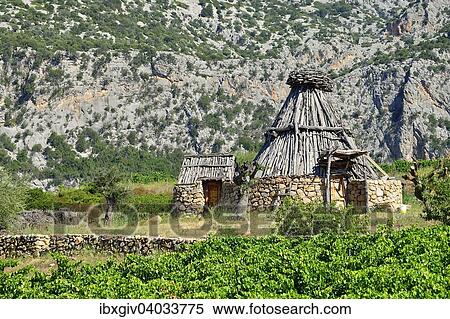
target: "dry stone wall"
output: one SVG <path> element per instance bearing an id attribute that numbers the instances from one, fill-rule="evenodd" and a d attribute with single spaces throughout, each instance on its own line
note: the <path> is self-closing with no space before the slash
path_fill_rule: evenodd
<path id="1" fill-rule="evenodd" d="M 400 180 L 367 180 L 367 188 L 366 185 L 366 181 L 362 180 L 356 180 L 349 183 L 348 192 L 348 200 L 357 207 L 365 207 L 368 205 L 369 207 L 384 206 L 389 206 L 395 209 L 398 205 L 402 204 L 402 184 Z M 368 190 L 366 193 L 366 187 Z"/>
<path id="2" fill-rule="evenodd" d="M 229 182 L 224 182 L 222 186 L 221 197 L 219 204 L 220 207 L 229 210 L 233 210 L 237 209 L 237 207 L 240 201 L 242 195 L 239 186 L 233 183 Z"/>
<path id="3" fill-rule="evenodd" d="M 182 185 L 175 185 L 173 192 L 173 197 L 174 205 L 173 207 L 176 212 L 183 213 L 197 213 L 202 212 L 205 202 L 202 183 L 198 182 L 194 184 Z"/>
<path id="4" fill-rule="evenodd" d="M 121 254 L 125 254 L 132 253 L 136 254 L 147 255 L 160 251 L 167 252 L 180 250 L 186 244 L 191 244 L 195 242 L 195 239 L 166 238 L 139 236 L 108 236 L 86 235 L 19 235 L 15 236 L 9 235 L 2 235 L 0 238 L 0 258 L 5 258 L 27 256 L 39 256 L 51 252 L 59 252 L 65 254 L 73 254 L 80 250 L 87 249 L 102 253 Z"/>
<path id="5" fill-rule="evenodd" d="M 322 200 L 324 199 L 325 191 L 325 180 L 318 177 L 294 177 L 281 176 L 277 177 L 272 177 L 256 180 L 250 189 L 249 194 L 249 200 L 250 210 L 254 211 L 259 210 L 265 210 L 270 209 L 280 204 L 283 199 L 288 196 L 301 199 L 306 203 Z M 345 200 L 345 195 L 342 189 L 340 180 L 333 180 L 331 184 L 331 200 L 343 204 Z"/>
<path id="6" fill-rule="evenodd" d="M 203 188 L 201 181 L 195 184 L 183 185 L 176 185 L 173 192 L 174 210 L 180 213 L 202 213 L 205 203 Z M 225 182 L 222 184 L 221 197 L 219 207 L 232 210 L 236 209 L 241 197 L 240 187 L 231 182 Z"/>
<path id="7" fill-rule="evenodd" d="M 313 201 L 323 201 L 325 196 L 325 179 L 318 177 L 279 176 L 258 179 L 254 180 L 247 192 L 248 200 L 248 210 L 252 211 L 272 209 L 280 204 L 285 197 L 301 198 L 306 204 Z M 360 180 L 350 181 L 345 190 L 343 181 L 335 178 L 331 183 L 331 200 L 342 206 L 346 203 L 352 204 L 356 207 L 366 207 L 367 202 L 369 207 L 384 206 L 395 208 L 402 203 L 402 185 L 400 180 L 367 180 L 368 191 L 366 194 L 366 180 Z M 174 210 L 183 213 L 201 213 L 205 204 L 204 196 L 201 182 L 193 185 L 177 185 L 174 189 Z M 231 210 L 238 209 L 243 195 L 238 186 L 232 183 L 224 183 L 222 189 L 222 196 L 220 206 Z"/>

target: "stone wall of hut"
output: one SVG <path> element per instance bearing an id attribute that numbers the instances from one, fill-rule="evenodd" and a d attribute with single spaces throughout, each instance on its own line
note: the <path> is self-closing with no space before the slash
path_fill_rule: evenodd
<path id="1" fill-rule="evenodd" d="M 205 204 L 205 200 L 203 190 L 202 182 L 200 181 L 194 184 L 182 185 L 176 185 L 173 190 L 173 201 L 174 203 L 173 208 L 175 212 L 184 213 L 201 213 Z"/>
<path id="2" fill-rule="evenodd" d="M 280 204 L 285 197 L 301 198 L 306 204 L 313 201 L 323 201 L 325 197 L 325 179 L 317 177 L 299 177 L 279 176 L 257 179 L 253 181 L 247 192 L 249 211 L 266 210 L 272 209 Z M 366 207 L 367 202 L 369 207 L 386 206 L 394 208 L 402 203 L 402 185 L 400 180 L 367 180 L 367 186 L 368 192 L 366 192 L 366 180 L 352 180 L 345 189 L 343 180 L 333 179 L 331 183 L 331 200 L 342 206 L 347 202 L 357 207 Z M 181 213 L 190 213 L 197 214 L 202 212 L 205 204 L 202 182 L 189 185 L 177 185 L 174 189 L 174 211 Z M 242 194 L 238 185 L 230 182 L 224 182 L 222 186 L 222 194 L 219 206 L 226 209 L 233 210 L 237 209 L 241 202 Z"/>
<path id="3" fill-rule="evenodd" d="M 195 214 L 202 213 L 204 208 L 205 202 L 203 187 L 201 180 L 195 184 L 183 185 L 175 185 L 173 192 L 173 208 L 176 212 L 183 213 L 188 213 Z M 236 210 L 241 198 L 241 194 L 239 186 L 231 182 L 223 182 L 222 186 L 221 195 L 219 206 L 225 209 L 232 210 Z"/>
<path id="4" fill-rule="evenodd" d="M 366 207 L 368 203 L 368 207 L 387 206 L 394 208 L 402 203 L 402 184 L 400 180 L 367 180 L 367 186 L 366 185 L 366 181 L 362 180 L 354 180 L 349 183 L 348 188 L 348 200 L 356 207 Z M 369 190 L 366 193 L 366 187 Z"/>
<path id="5" fill-rule="evenodd" d="M 237 185 L 231 182 L 224 182 L 222 185 L 221 198 L 219 204 L 220 207 L 227 210 L 236 210 L 241 198 L 241 194 L 240 187 Z"/>
<path id="6" fill-rule="evenodd" d="M 249 191 L 249 208 L 251 211 L 271 209 L 279 205 L 284 198 L 288 197 L 298 198 L 302 199 L 304 203 L 309 203 L 313 201 L 323 201 L 325 196 L 325 189 L 326 187 L 324 179 L 317 177 L 297 177 L 280 176 L 276 177 L 269 177 L 256 180 Z M 335 202 L 344 204 L 345 200 L 345 194 L 340 180 L 332 180 L 331 187 L 331 199 Z"/>

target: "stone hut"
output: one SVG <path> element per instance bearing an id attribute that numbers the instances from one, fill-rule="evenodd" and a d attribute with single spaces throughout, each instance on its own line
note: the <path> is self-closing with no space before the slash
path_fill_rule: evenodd
<path id="1" fill-rule="evenodd" d="M 326 93 L 333 90 L 332 80 L 322 72 L 310 70 L 292 71 L 286 83 L 291 87 L 291 91 L 271 126 L 266 131 L 264 144 L 254 160 L 255 171 L 254 176 L 255 181 L 248 195 L 251 210 L 268 209 L 278 205 L 285 196 L 299 197 L 304 201 L 322 200 L 326 203 L 333 201 L 345 205 L 349 204 L 366 208 L 381 205 L 395 206 L 402 203 L 402 186 L 400 181 L 391 178 L 369 157 L 368 152 L 357 147 L 348 129 L 341 124 L 332 105 L 326 100 Z"/>
<path id="2" fill-rule="evenodd" d="M 175 210 L 186 212 L 200 212 L 206 207 L 225 205 L 229 208 L 237 207 L 239 211 L 269 210 L 279 205 L 286 196 L 301 198 L 305 202 L 324 201 L 327 205 L 334 201 L 343 205 L 353 205 L 367 210 L 376 206 L 387 206 L 394 208 L 402 203 L 402 186 L 400 181 L 389 177 L 369 156 L 368 152 L 357 147 L 348 128 L 342 125 L 333 107 L 326 99 L 326 94 L 334 89 L 330 78 L 322 72 L 311 70 L 292 71 L 287 81 L 291 90 L 275 119 L 272 126 L 267 129 L 264 144 L 251 165 L 245 167 L 238 167 L 232 154 L 219 154 L 187 156 L 184 160 L 179 179 L 174 191 Z M 237 186 L 246 183 L 246 187 Z"/>
<path id="3" fill-rule="evenodd" d="M 239 189 L 234 183 L 236 163 L 234 155 L 230 154 L 211 154 L 207 155 L 190 155 L 185 157 L 182 165 L 177 184 L 174 188 L 173 194 L 175 211 L 181 212 L 196 213 L 202 212 L 205 207 L 227 206 L 231 205 L 239 200 Z"/>

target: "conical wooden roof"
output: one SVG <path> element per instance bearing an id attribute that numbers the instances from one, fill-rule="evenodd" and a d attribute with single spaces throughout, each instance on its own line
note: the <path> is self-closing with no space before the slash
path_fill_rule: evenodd
<path id="1" fill-rule="evenodd" d="M 324 177 L 326 173 L 326 168 L 320 160 L 324 155 L 334 152 L 340 156 L 336 160 L 345 158 L 351 165 L 346 165 L 346 171 L 349 176 L 355 178 L 379 178 L 378 174 L 372 167 L 370 162 L 374 162 L 363 151 L 358 150 L 354 142 L 337 117 L 332 105 L 327 102 L 326 93 L 332 91 L 333 86 L 331 79 L 322 72 L 310 70 L 292 71 L 286 84 L 291 85 L 291 91 L 274 121 L 272 126 L 267 130 L 265 143 L 255 159 L 257 170 L 255 177 L 280 176 L 299 176 L 312 175 Z"/>

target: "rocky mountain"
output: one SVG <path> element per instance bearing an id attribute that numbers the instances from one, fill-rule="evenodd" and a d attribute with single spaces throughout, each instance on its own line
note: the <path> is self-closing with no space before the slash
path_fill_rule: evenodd
<path id="1" fill-rule="evenodd" d="M 446 154 L 450 144 L 450 0 L 416 0 L 412 1 L 364 0 L 329 1 L 325 0 L 151 0 L 53 0 L 0 0 L 0 135 L 1 160 L 15 160 L 19 154 L 28 157 L 35 167 L 45 167 L 49 162 L 48 153 L 55 147 L 49 137 L 62 135 L 78 157 L 96 156 L 92 143 L 93 135 L 116 147 L 128 145 L 153 152 L 161 151 L 206 152 L 256 150 L 261 142 L 264 130 L 271 122 L 289 90 L 285 82 L 290 71 L 300 68 L 315 68 L 331 73 L 337 86 L 329 98 L 345 125 L 351 128 L 356 141 L 379 161 L 403 158 L 430 158 Z"/>

